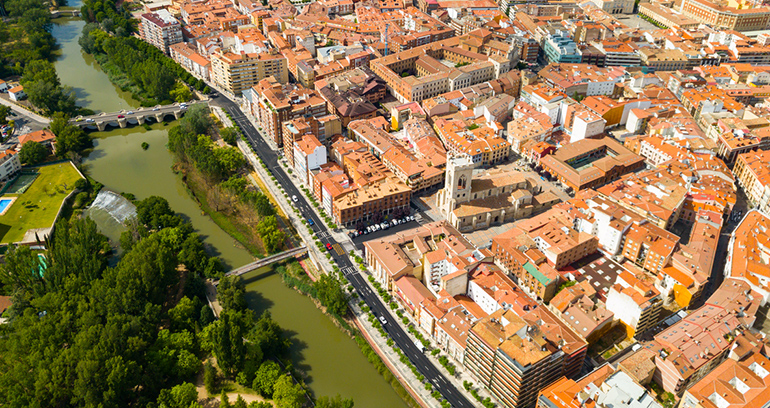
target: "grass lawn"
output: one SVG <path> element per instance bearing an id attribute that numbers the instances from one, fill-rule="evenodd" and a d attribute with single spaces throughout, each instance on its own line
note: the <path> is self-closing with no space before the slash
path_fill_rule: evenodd
<path id="1" fill-rule="evenodd" d="M 22 240 L 27 230 L 37 228 L 46 228 L 52 226 L 63 200 L 74 188 L 74 184 L 81 176 L 71 163 L 66 162 L 46 166 L 38 168 L 39 175 L 26 192 L 20 195 L 12 194 L 3 195 L 9 197 L 18 197 L 5 214 L 0 217 L 0 243 L 10 243 Z"/>

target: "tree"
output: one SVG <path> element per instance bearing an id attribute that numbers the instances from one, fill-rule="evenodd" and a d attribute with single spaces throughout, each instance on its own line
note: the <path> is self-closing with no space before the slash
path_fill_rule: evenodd
<path id="1" fill-rule="evenodd" d="M 271 253 L 275 252 L 281 248 L 285 237 L 283 232 L 278 227 L 276 217 L 272 215 L 263 218 L 257 225 L 257 231 L 259 234 L 265 248 L 267 252 Z"/>
<path id="2" fill-rule="evenodd" d="M 228 146 L 228 147 L 215 148 L 214 152 L 216 159 L 220 162 L 223 169 L 229 174 L 233 174 L 246 164 L 246 161 L 242 153 L 235 147 Z"/>
<path id="3" fill-rule="evenodd" d="M 212 127 L 213 123 L 209 114 L 209 110 L 206 106 L 198 104 L 200 105 L 194 105 L 188 108 L 184 116 L 180 121 L 180 125 L 182 132 L 194 135 L 206 134 Z"/>
<path id="4" fill-rule="evenodd" d="M 29 165 L 35 165 L 43 161 L 48 155 L 48 149 L 40 143 L 33 141 L 27 141 L 22 147 L 19 152 L 19 159 L 22 164 Z"/>
<path id="5" fill-rule="evenodd" d="M 281 368 L 274 360 L 265 360 L 260 366 L 256 373 L 252 386 L 252 388 L 265 398 L 272 398 L 275 384 L 281 375 Z"/>
<path id="6" fill-rule="evenodd" d="M 236 373 L 242 369 L 247 358 L 247 346 L 243 340 L 249 330 L 251 325 L 250 316 L 247 311 L 239 312 L 227 309 L 223 309 L 220 315 L 220 319 L 207 326 L 204 331 L 204 335 L 211 350 L 217 358 L 218 365 L 226 376 L 230 377 L 234 377 Z"/>
<path id="7" fill-rule="evenodd" d="M 180 82 L 179 81 L 171 91 L 170 95 L 175 102 L 184 102 L 192 100 L 193 98 L 192 92 L 190 90 L 187 86 Z"/>
<path id="8" fill-rule="evenodd" d="M 172 211 L 168 202 L 165 198 L 157 196 L 151 196 L 137 203 L 137 218 L 139 222 L 151 229 L 155 229 L 159 230 L 165 228 L 178 226 L 182 220 Z"/>
<path id="9" fill-rule="evenodd" d="M 87 148 L 92 146 L 92 141 L 81 128 L 69 123 L 69 119 L 63 112 L 56 112 L 53 116 L 49 127 L 56 137 L 56 155 L 60 157 L 65 157 L 68 152 L 79 152 Z"/>
<path id="10" fill-rule="evenodd" d="M 221 279 L 217 287 L 217 297 L 222 308 L 226 310 L 241 311 L 246 310 L 247 306 L 245 298 L 245 284 L 240 276 L 226 276 Z"/>
<path id="11" fill-rule="evenodd" d="M 237 146 L 237 139 L 240 134 L 237 128 L 233 127 L 225 127 L 219 131 L 220 135 L 224 141 L 228 144 L 232 146 Z"/>
<path id="12" fill-rule="evenodd" d="M 338 280 L 328 275 L 323 275 L 313 284 L 316 288 L 318 297 L 322 304 L 327 307 L 329 312 L 342 316 L 346 314 L 348 307 L 348 301 L 347 296 L 340 283 Z"/>
<path id="13" fill-rule="evenodd" d="M 199 314 L 199 310 L 196 303 L 186 296 L 184 296 L 173 308 L 169 310 L 169 316 L 171 323 L 172 330 L 187 330 L 194 331 L 196 322 Z"/>
<path id="14" fill-rule="evenodd" d="M 283 329 L 273 320 L 269 311 L 265 311 L 257 321 L 249 337 L 251 341 L 257 344 L 265 356 L 282 357 L 288 352 L 290 345 L 290 341 L 284 336 Z"/>
<path id="15" fill-rule="evenodd" d="M 11 108 L 7 106 L 3 105 L 0 105 L 0 125 L 4 125 L 8 124 L 8 122 L 7 118 L 10 114 L 11 112 Z"/>
<path id="16" fill-rule="evenodd" d="M 209 395 L 213 395 L 216 391 L 218 384 L 217 371 L 215 367 L 211 363 L 207 361 L 204 366 L 204 383 L 206 391 Z"/>
<path id="17" fill-rule="evenodd" d="M 169 389 L 162 389 L 157 401 L 158 408 L 200 408 L 200 405 L 197 403 L 198 399 L 198 394 L 195 385 L 186 382 Z"/>
<path id="18" fill-rule="evenodd" d="M 316 401 L 315 408 L 354 408 L 354 403 L 352 399 L 342 399 L 340 395 L 336 395 L 335 397 L 322 396 Z"/>
<path id="19" fill-rule="evenodd" d="M 295 383 L 289 374 L 285 374 L 278 379 L 274 387 L 273 398 L 278 408 L 300 408 L 306 400 L 304 390 L 301 385 Z"/>
<path id="20" fill-rule="evenodd" d="M 240 394 L 239 394 L 234 404 L 233 403 L 233 408 L 248 408 L 246 401 L 244 400 Z"/>
<path id="21" fill-rule="evenodd" d="M 224 390 L 223 390 L 220 395 L 220 403 L 219 408 L 232 408 L 232 406 L 229 401 L 229 398 Z"/>

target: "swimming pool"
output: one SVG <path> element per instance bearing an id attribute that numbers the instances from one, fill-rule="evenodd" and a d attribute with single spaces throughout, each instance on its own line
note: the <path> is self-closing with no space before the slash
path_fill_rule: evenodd
<path id="1" fill-rule="evenodd" d="M 3 198 L 5 199 L 0 199 L 0 214 L 3 214 L 9 206 L 9 205 L 15 200 L 11 199 Z"/>

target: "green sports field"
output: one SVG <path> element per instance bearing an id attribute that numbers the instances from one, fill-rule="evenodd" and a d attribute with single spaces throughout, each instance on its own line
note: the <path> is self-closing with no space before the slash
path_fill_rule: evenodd
<path id="1" fill-rule="evenodd" d="M 2 197 L 17 197 L 5 214 L 0 217 L 0 244 L 11 243 L 22 240 L 27 230 L 31 229 L 51 227 L 55 219 L 63 200 L 74 188 L 74 183 L 82 177 L 70 162 L 49 165 L 37 168 L 39 175 L 23 194 L 6 194 Z"/>

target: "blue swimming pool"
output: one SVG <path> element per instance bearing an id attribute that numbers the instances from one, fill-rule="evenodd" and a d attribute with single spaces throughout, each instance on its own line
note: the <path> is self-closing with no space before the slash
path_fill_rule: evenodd
<path id="1" fill-rule="evenodd" d="M 13 200 L 11 199 L 0 199 L 0 213 L 3 213 Z"/>

